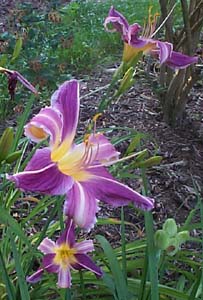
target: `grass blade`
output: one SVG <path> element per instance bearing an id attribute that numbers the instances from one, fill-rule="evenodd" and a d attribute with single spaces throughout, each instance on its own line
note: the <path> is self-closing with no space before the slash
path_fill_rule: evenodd
<path id="1" fill-rule="evenodd" d="M 1 208 L 0 213 L 0 223 L 5 225 L 6 226 L 10 227 L 15 235 L 19 237 L 29 248 L 31 248 L 30 244 L 27 238 L 19 225 L 10 215 L 4 208 Z"/>
<path id="2" fill-rule="evenodd" d="M 24 126 L 29 116 L 31 109 L 32 106 L 36 96 L 32 94 L 31 95 L 29 101 L 27 103 L 25 110 L 22 115 L 20 119 L 20 121 L 17 127 L 18 128 L 16 134 L 13 145 L 12 150 L 13 152 L 16 151 L 18 144 L 19 141 L 22 135 L 24 128 Z"/>
<path id="3" fill-rule="evenodd" d="M 20 257 L 16 247 L 15 240 L 13 235 L 10 229 L 8 227 L 8 233 L 10 237 L 10 241 L 13 254 L 13 257 L 15 262 L 15 266 L 16 272 L 18 276 L 18 280 L 20 291 L 21 296 L 21 300 L 30 300 L 30 298 L 27 285 L 25 279 L 25 275 L 21 266 Z"/>
<path id="4" fill-rule="evenodd" d="M 124 207 L 121 207 L 121 233 L 122 249 L 122 264 L 123 272 L 126 282 L 127 285 L 127 269 L 126 254 L 126 250 L 125 233 L 125 228 L 124 211 Z"/>
<path id="5" fill-rule="evenodd" d="M 8 298 L 8 300 L 14 300 L 16 299 L 15 294 L 15 290 L 13 285 L 7 273 L 7 272 L 3 258 L 1 251 L 0 252 L 0 261 L 1 271 L 1 275 L 3 279 L 6 286 L 6 290 Z"/>
<path id="6" fill-rule="evenodd" d="M 154 244 L 154 236 L 153 221 L 153 217 L 151 212 L 146 211 L 144 214 L 145 220 L 145 224 L 147 240 L 147 249 L 148 257 L 149 269 L 149 273 L 151 285 L 151 299 L 155 300 L 159 300 L 158 279 L 158 264 L 157 253 L 156 248 Z M 144 190 L 144 194 L 147 195 L 148 193 L 147 185 L 147 181 L 145 171 L 146 170 L 142 169 L 142 175 Z"/>
<path id="7" fill-rule="evenodd" d="M 109 264 L 115 283 L 116 290 L 117 292 L 117 296 L 119 300 L 127 300 L 129 299 L 128 295 L 129 293 L 127 289 L 126 281 L 119 264 L 115 254 L 110 244 L 109 243 L 103 236 L 97 235 L 96 237 L 99 242 L 101 245 L 108 260 Z"/>

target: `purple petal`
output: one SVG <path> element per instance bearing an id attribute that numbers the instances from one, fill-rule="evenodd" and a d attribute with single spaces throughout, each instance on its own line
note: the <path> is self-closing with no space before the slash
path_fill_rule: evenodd
<path id="1" fill-rule="evenodd" d="M 77 81 L 75 80 L 70 80 L 72 81 L 67 81 L 61 85 L 57 91 L 52 95 L 51 99 L 51 103 L 52 107 L 60 111 L 63 121 L 62 142 L 64 140 L 66 136 L 74 138 L 77 126 L 79 113 L 79 107 L 80 103 L 79 98 L 79 85 Z"/>
<path id="2" fill-rule="evenodd" d="M 75 244 L 74 247 L 75 248 L 77 249 L 77 253 L 82 254 L 86 254 L 88 252 L 92 252 L 94 249 L 93 241 L 91 240 L 85 240 L 81 242 Z"/>
<path id="3" fill-rule="evenodd" d="M 28 164 L 24 172 L 22 172 L 6 177 L 15 183 L 17 187 L 23 190 L 39 192 L 44 194 L 57 195 L 62 195 L 66 193 L 72 186 L 73 182 L 72 178 L 61 173 L 58 169 L 56 164 L 51 162 L 50 155 L 50 150 L 46 148 L 37 150 L 31 160 Z"/>
<path id="4" fill-rule="evenodd" d="M 26 277 L 26 281 L 30 283 L 35 283 L 41 280 L 42 275 L 44 271 L 44 269 L 40 268 L 42 269 L 40 269 L 34 273 L 30 276 L 28 276 Z"/>
<path id="5" fill-rule="evenodd" d="M 118 182 L 115 180 L 111 178 L 107 177 L 97 176 L 95 175 L 93 179 L 87 183 L 86 184 L 86 189 L 89 189 L 89 193 L 90 193 L 94 194 L 96 198 L 109 204 L 116 207 L 119 206 L 127 205 L 131 202 L 137 207 L 142 209 L 145 210 L 150 210 L 152 209 L 154 205 L 153 206 L 154 201 L 151 199 L 140 194 L 123 184 Z"/>
<path id="6" fill-rule="evenodd" d="M 42 169 L 51 164 L 50 157 L 51 153 L 50 148 L 46 147 L 42 149 L 37 149 L 35 153 L 29 162 L 25 169 L 25 171 L 32 171 Z M 36 162 L 37 160 L 37 164 Z"/>
<path id="7" fill-rule="evenodd" d="M 116 31 L 122 34 L 123 39 L 125 40 L 127 35 L 128 35 L 128 30 L 129 26 L 128 22 L 124 16 L 114 9 L 114 7 L 112 6 L 109 11 L 108 17 L 105 20 L 104 25 L 106 29 L 106 30 L 111 32 Z M 113 25 L 114 29 L 112 30 L 109 29 L 107 25 L 107 24 L 111 23 Z"/>
<path id="8" fill-rule="evenodd" d="M 89 140 L 92 146 L 93 144 L 92 151 L 93 149 L 92 156 L 92 160 L 94 160 L 102 162 L 106 162 L 110 160 L 114 160 L 118 159 L 119 153 L 112 144 L 103 134 L 99 133 L 100 134 L 94 134 L 90 135 Z"/>
<path id="9" fill-rule="evenodd" d="M 32 84 L 27 80 L 17 71 L 13 71 L 15 74 L 16 72 L 17 78 L 26 88 L 27 88 L 32 92 L 35 94 L 38 94 L 38 92 Z"/>
<path id="10" fill-rule="evenodd" d="M 99 166 L 101 167 L 96 166 L 92 166 L 90 170 L 92 175 L 92 180 L 93 178 L 93 177 L 97 176 L 97 177 L 99 176 L 107 178 L 114 180 L 114 178 L 104 166 Z M 86 183 L 88 184 L 92 182 L 90 181 L 88 182 Z M 94 184 L 94 181 L 93 182 Z"/>
<path id="11" fill-rule="evenodd" d="M 71 286 L 71 274 L 69 269 L 60 269 L 58 275 L 58 286 L 62 288 L 70 288 Z"/>
<path id="12" fill-rule="evenodd" d="M 41 252 L 45 254 L 49 254 L 54 252 L 54 249 L 56 246 L 55 242 L 54 242 L 50 239 L 46 237 L 46 238 L 42 240 L 42 241 L 38 247 L 38 248 Z"/>
<path id="13" fill-rule="evenodd" d="M 95 195 L 87 188 L 85 188 L 85 184 L 81 183 L 75 182 L 72 188 L 69 192 L 65 201 L 64 208 L 64 213 L 71 218 L 73 218 L 74 221 L 79 227 L 87 229 L 87 230 L 93 227 L 96 221 L 96 212 L 98 211 L 97 200 L 95 199 Z"/>
<path id="14" fill-rule="evenodd" d="M 55 254 L 53 253 L 51 254 L 47 254 L 43 257 L 42 264 L 44 266 L 44 270 L 45 270 L 49 273 L 58 273 L 59 271 L 59 265 L 54 264 L 53 259 L 54 261 Z"/>
<path id="15" fill-rule="evenodd" d="M 50 137 L 50 144 L 56 146 L 60 143 L 62 127 L 62 121 L 58 111 L 51 108 L 51 107 L 48 107 L 41 109 L 39 113 L 31 119 L 31 120 L 25 127 L 25 135 L 35 142 L 38 142 L 44 139 L 49 135 Z"/>
<path id="16" fill-rule="evenodd" d="M 150 43 L 151 43 L 151 40 L 146 38 L 140 37 L 139 38 L 139 33 L 141 29 L 141 26 L 139 24 L 135 23 L 135 24 L 129 26 L 128 35 L 128 44 L 135 48 L 139 48 L 139 51 L 143 51 L 145 50 L 141 48 L 143 48 Z"/>
<path id="17" fill-rule="evenodd" d="M 163 42 L 157 41 L 157 46 L 159 49 L 159 56 L 160 64 L 162 64 L 167 61 L 170 57 L 173 49 L 173 45 L 172 44 L 167 42 Z"/>
<path id="18" fill-rule="evenodd" d="M 77 265 L 94 273 L 99 277 L 101 277 L 103 274 L 102 270 L 90 259 L 90 257 L 85 254 L 75 254 L 75 256 L 77 260 Z M 76 266 L 73 266 L 73 268 L 78 269 L 80 269 Z"/>
<path id="19" fill-rule="evenodd" d="M 74 223 L 72 219 L 68 219 L 68 221 L 66 223 L 66 227 L 62 234 L 61 235 L 58 239 L 56 243 L 58 245 L 62 245 L 60 244 L 64 243 L 68 244 L 71 249 L 75 243 L 75 236 L 74 227 Z"/>
<path id="20" fill-rule="evenodd" d="M 172 51 L 172 52 L 171 56 L 167 59 L 166 64 L 170 67 L 174 69 L 183 69 L 194 63 L 197 63 L 198 61 L 198 57 L 196 56 L 192 56 L 192 57 L 178 52 Z"/>

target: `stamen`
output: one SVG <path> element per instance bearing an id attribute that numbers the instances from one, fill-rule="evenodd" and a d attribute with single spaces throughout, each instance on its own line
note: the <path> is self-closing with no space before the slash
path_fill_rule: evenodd
<path id="1" fill-rule="evenodd" d="M 160 14 L 159 13 L 155 13 L 153 16 L 151 12 L 153 7 L 154 6 L 150 6 L 148 12 L 148 22 L 144 21 L 144 27 L 143 31 L 142 36 L 146 38 L 151 38 L 152 35 L 156 27 L 157 19 Z"/>
<path id="2" fill-rule="evenodd" d="M 151 23 L 151 29 L 150 36 L 152 36 L 152 35 L 155 30 L 157 22 L 157 20 L 160 15 L 159 13 L 155 13 L 153 19 Z"/>
<path id="3" fill-rule="evenodd" d="M 115 159 L 107 162 L 96 165 L 91 166 L 88 168 L 93 168 L 101 166 L 101 165 L 107 167 L 112 165 L 113 164 L 120 162 L 122 162 L 137 156 L 141 154 L 141 152 L 142 154 L 144 150 L 141 151 L 136 153 L 134 153 L 128 156 L 124 157 L 120 159 L 116 159 L 115 161 Z"/>
<path id="4" fill-rule="evenodd" d="M 83 140 L 86 145 L 87 143 L 88 145 L 89 141 L 90 134 L 86 133 L 88 134 L 85 134 Z"/>
<path id="5" fill-rule="evenodd" d="M 96 123 L 98 119 L 98 118 L 102 116 L 102 113 L 98 113 L 93 117 L 94 127 L 93 133 L 95 134 L 96 132 Z"/>
<path id="6" fill-rule="evenodd" d="M 142 33 L 142 37 L 145 37 L 146 28 L 147 24 L 146 19 L 144 19 L 144 23 Z"/>

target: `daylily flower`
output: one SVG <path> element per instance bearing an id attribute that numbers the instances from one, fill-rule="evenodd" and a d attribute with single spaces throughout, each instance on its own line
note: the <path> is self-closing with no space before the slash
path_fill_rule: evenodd
<path id="1" fill-rule="evenodd" d="M 95 249 L 94 248 L 92 240 L 84 240 L 81 242 L 75 242 L 74 224 L 72 220 L 67 222 L 65 231 L 62 234 L 55 242 L 48 238 L 43 239 L 38 248 L 44 255 L 42 262 L 42 267 L 38 269 L 35 273 L 30 276 L 26 278 L 29 283 L 35 283 L 41 280 L 42 275 L 45 270 L 49 273 L 58 273 L 58 286 L 62 288 L 69 288 L 71 285 L 71 269 L 78 270 L 82 269 L 86 269 L 95 273 L 98 277 L 102 276 L 102 272 L 100 268 L 94 264 L 94 263 L 86 253 L 91 252 Z"/>
<path id="2" fill-rule="evenodd" d="M 124 42 L 123 62 L 128 62 L 136 56 L 140 52 L 149 53 L 159 59 L 160 64 L 166 63 L 165 64 L 174 69 L 182 69 L 198 61 L 198 57 L 191 57 L 178 52 L 173 51 L 173 45 L 170 43 L 152 39 L 152 35 L 155 29 L 156 17 L 152 20 L 149 16 L 149 24 L 145 28 L 141 36 L 140 34 L 141 26 L 137 23 L 130 25 L 126 19 L 122 14 L 115 10 L 113 6 L 112 6 L 106 19 L 105 20 L 104 25 L 107 31 L 112 32 L 116 31 L 120 33 Z M 111 23 L 114 29 L 109 29 L 108 24 Z"/>
<path id="3" fill-rule="evenodd" d="M 16 186 L 23 190 L 39 192 L 44 194 L 59 195 L 67 194 L 64 207 L 65 214 L 74 219 L 75 223 L 81 227 L 86 229 L 90 229 L 96 221 L 96 213 L 98 210 L 98 199 L 116 207 L 126 205 L 131 202 L 137 207 L 145 210 L 149 210 L 153 208 L 153 200 L 143 196 L 130 188 L 116 181 L 106 169 L 105 166 L 112 164 L 118 161 L 118 157 L 119 153 L 103 134 L 94 132 L 89 135 L 85 135 L 83 142 L 75 145 L 74 140 L 78 121 L 79 109 L 79 83 L 75 80 L 64 82 L 53 95 L 51 99 L 51 106 L 43 108 L 25 127 L 25 134 L 34 141 L 38 142 L 50 136 L 49 147 L 37 150 L 24 171 L 7 177 L 16 183 Z"/>
<path id="4" fill-rule="evenodd" d="M 27 80 L 17 71 L 11 70 L 1 67 L 0 68 L 0 73 L 5 73 L 8 78 L 8 90 L 11 96 L 11 98 L 12 100 L 14 96 L 17 83 L 17 81 L 19 81 L 27 88 L 32 92 L 35 94 L 38 94 L 38 92 L 32 84 Z"/>

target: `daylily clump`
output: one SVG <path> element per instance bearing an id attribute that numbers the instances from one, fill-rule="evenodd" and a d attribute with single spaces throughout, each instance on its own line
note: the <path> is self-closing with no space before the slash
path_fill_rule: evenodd
<path id="1" fill-rule="evenodd" d="M 55 93 L 51 96 L 51 106 L 41 109 L 39 113 L 33 117 L 29 123 L 25 126 L 25 135 L 35 142 L 39 142 L 49 137 L 49 146 L 41 149 L 38 149 L 23 172 L 18 173 L 8 177 L 9 180 L 14 181 L 17 187 L 23 190 L 28 191 L 39 192 L 43 194 L 58 195 L 66 195 L 64 207 L 64 212 L 69 218 L 73 218 L 74 222 L 79 226 L 88 230 L 93 227 L 96 221 L 96 214 L 98 211 L 98 201 L 102 201 L 115 207 L 126 205 L 132 202 L 135 206 L 144 210 L 151 210 L 153 207 L 153 200 L 138 193 L 132 189 L 114 179 L 111 174 L 107 171 L 106 166 L 118 162 L 119 153 L 107 138 L 101 133 L 94 132 L 84 137 L 83 142 L 76 144 L 74 141 L 78 121 L 80 101 L 79 100 L 79 83 L 75 80 L 64 82 Z"/>
<path id="2" fill-rule="evenodd" d="M 139 52 L 148 53 L 160 60 L 160 64 L 164 63 L 168 66 L 173 69 L 182 69 L 198 61 L 198 57 L 195 56 L 191 57 L 186 55 L 179 52 L 173 51 L 173 46 L 170 42 L 165 42 L 153 39 L 152 36 L 155 29 L 155 24 L 156 18 L 154 18 L 152 22 L 145 27 L 142 34 L 140 34 L 142 27 L 137 23 L 130 25 L 125 17 L 120 13 L 112 6 L 106 19 L 105 20 L 104 25 L 107 31 L 112 32 L 116 31 L 120 33 L 124 43 L 123 61 L 127 63 L 137 56 Z M 113 30 L 109 28 L 109 22 L 113 26 Z"/>
<path id="3" fill-rule="evenodd" d="M 40 244 L 38 248 L 44 255 L 42 262 L 42 266 L 33 274 L 31 276 L 27 277 L 27 281 L 31 283 L 35 283 L 41 280 L 42 275 L 45 270 L 49 273 L 58 273 L 58 286 L 62 288 L 69 288 L 71 285 L 71 270 L 77 270 L 86 269 L 95 273 L 98 277 L 102 276 L 102 272 L 100 268 L 94 264 L 94 263 L 86 253 L 91 252 L 95 249 L 94 248 L 92 240 L 84 240 L 81 242 L 75 242 L 74 222 L 71 220 L 67 222 L 65 230 L 57 240 L 56 242 L 55 242 L 48 238 L 45 238 Z"/>

